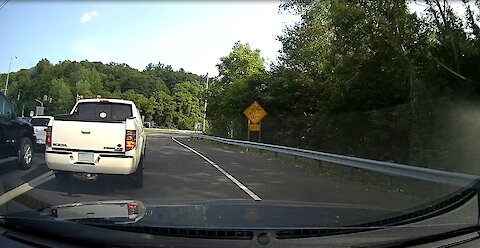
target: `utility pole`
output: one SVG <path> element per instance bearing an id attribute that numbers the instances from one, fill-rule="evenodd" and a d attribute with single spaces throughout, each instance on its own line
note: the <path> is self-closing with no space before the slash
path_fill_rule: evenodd
<path id="1" fill-rule="evenodd" d="M 4 91 L 5 96 L 7 96 L 7 91 L 9 79 L 10 69 L 11 71 L 11 66 L 13 58 L 17 59 L 17 57 L 15 56 L 10 58 L 9 67 L 6 80 Z"/>
<path id="2" fill-rule="evenodd" d="M 207 96 L 209 84 L 208 72 L 207 71 L 206 78 L 205 96 L 204 105 L 204 113 L 202 129 L 202 133 L 204 134 L 206 129 L 206 125 L 207 109 L 208 102 L 207 101 Z"/>

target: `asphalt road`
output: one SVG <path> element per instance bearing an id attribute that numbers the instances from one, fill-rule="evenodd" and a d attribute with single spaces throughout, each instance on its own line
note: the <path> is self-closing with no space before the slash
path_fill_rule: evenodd
<path id="1" fill-rule="evenodd" d="M 422 189 L 415 187 L 408 187 L 404 189 L 395 189 L 378 185 L 371 185 L 353 181 L 339 176 L 323 175 L 275 158 L 262 155 L 225 149 L 220 146 L 172 134 L 155 134 L 148 137 L 146 156 L 146 168 L 144 172 L 144 188 L 135 190 L 124 178 L 102 178 L 92 181 L 73 180 L 65 187 L 61 187 L 53 175 L 38 183 L 31 183 L 32 180 L 49 172 L 41 153 L 35 155 L 33 167 L 25 172 L 16 168 L 14 161 L 4 162 L 0 168 L 0 179 L 3 184 L 3 193 L 21 188 L 31 187 L 1 207 L 0 212 L 11 212 L 20 211 L 24 208 L 36 208 L 76 202 L 118 199 L 134 199 L 148 202 L 153 199 L 170 203 L 199 200 L 242 199 L 252 201 L 261 201 L 270 200 L 333 203 L 365 205 L 386 209 L 403 210 L 426 204 L 443 196 L 438 194 L 416 194 Z M 442 194 L 455 191 L 456 189 L 442 190 Z"/>

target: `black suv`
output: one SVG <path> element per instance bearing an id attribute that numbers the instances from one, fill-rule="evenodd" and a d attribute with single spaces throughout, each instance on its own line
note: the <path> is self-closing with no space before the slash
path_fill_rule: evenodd
<path id="1" fill-rule="evenodd" d="M 33 144 L 35 144 L 35 138 L 33 128 L 31 124 L 23 120 L 15 115 L 13 107 L 4 94 L 0 91 L 0 160 L 5 158 L 18 156 L 18 162 L 21 169 L 28 169 L 31 167 L 33 155 Z"/>

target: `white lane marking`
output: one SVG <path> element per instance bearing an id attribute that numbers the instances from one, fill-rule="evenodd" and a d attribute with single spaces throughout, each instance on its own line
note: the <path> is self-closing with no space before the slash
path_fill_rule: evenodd
<path id="1" fill-rule="evenodd" d="M 13 189 L 12 189 L 0 196 L 0 206 L 27 192 L 35 187 L 40 185 L 54 178 L 54 172 L 50 171 L 37 177 L 28 182 L 21 185 Z"/>
<path id="2" fill-rule="evenodd" d="M 171 137 L 171 139 L 180 145 L 194 153 L 202 158 L 209 163 L 228 178 L 253 199 L 256 201 L 261 201 L 261 198 L 235 178 L 214 162 L 203 155 L 197 151 L 182 143 L 175 139 L 175 137 Z"/>

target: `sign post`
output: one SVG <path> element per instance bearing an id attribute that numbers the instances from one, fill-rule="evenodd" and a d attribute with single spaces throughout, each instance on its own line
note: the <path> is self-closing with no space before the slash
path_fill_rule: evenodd
<path id="1" fill-rule="evenodd" d="M 258 140 L 259 144 L 261 141 L 261 120 L 258 124 L 258 133 L 259 131 Z"/>
<path id="2" fill-rule="evenodd" d="M 247 135 L 247 140 L 251 141 L 250 140 L 250 128 L 251 122 L 249 118 L 247 121 L 248 128 Z"/>
<path id="3" fill-rule="evenodd" d="M 261 120 L 268 114 L 255 100 L 255 102 L 251 104 L 248 108 L 245 109 L 243 113 L 248 119 L 248 130 L 247 137 L 249 141 L 250 139 L 250 132 L 259 132 L 259 142 L 261 142 Z"/>

